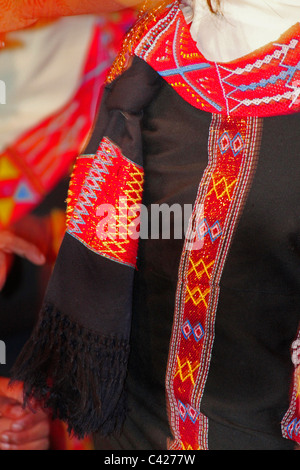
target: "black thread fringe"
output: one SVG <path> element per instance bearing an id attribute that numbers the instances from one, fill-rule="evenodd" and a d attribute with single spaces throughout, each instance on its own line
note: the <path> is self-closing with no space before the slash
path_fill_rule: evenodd
<path id="1" fill-rule="evenodd" d="M 25 346 L 13 368 L 12 381 L 24 381 L 24 401 L 25 405 L 33 398 L 43 403 L 45 407 L 50 409 L 55 420 L 57 418 L 67 423 L 69 432 L 80 438 L 97 431 L 105 436 L 116 432 L 120 432 L 126 415 L 126 399 L 124 389 L 129 351 L 128 341 L 100 336 L 82 327 L 57 311 L 52 307 L 46 307 L 40 320 L 32 336 Z"/>

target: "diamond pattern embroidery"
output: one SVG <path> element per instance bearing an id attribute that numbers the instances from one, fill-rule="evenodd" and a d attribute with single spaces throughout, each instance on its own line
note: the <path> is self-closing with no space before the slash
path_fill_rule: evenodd
<path id="1" fill-rule="evenodd" d="M 192 334 L 197 342 L 201 340 L 203 338 L 204 334 L 204 330 L 201 324 L 199 323 L 197 323 L 193 328 L 191 325 L 189 321 L 190 320 L 186 320 L 183 325 L 182 328 L 182 332 L 185 338 L 185 339 L 189 339 Z"/>
<path id="2" fill-rule="evenodd" d="M 185 406 L 179 399 L 178 401 L 178 407 L 179 415 L 183 422 L 184 421 L 185 421 L 187 417 L 195 424 L 196 421 L 200 413 L 196 410 L 190 405 Z"/>
<path id="3" fill-rule="evenodd" d="M 212 242 L 216 242 L 214 241 L 222 234 L 222 230 L 219 221 L 216 221 L 210 228 L 206 219 L 204 219 L 199 225 L 197 228 L 197 232 L 200 240 L 202 240 L 205 236 L 209 234 L 210 237 Z"/>

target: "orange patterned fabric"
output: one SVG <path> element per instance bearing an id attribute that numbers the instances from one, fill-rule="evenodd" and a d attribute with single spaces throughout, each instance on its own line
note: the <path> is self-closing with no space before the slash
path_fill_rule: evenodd
<path id="1" fill-rule="evenodd" d="M 108 12 L 116 11 L 127 7 L 131 7 L 139 4 L 140 0 L 77 0 L 0 0 L 0 9 L 1 13 L 0 24 L 0 33 L 3 33 L 24 28 L 31 25 L 39 19 L 48 18 L 57 18 L 63 16 L 69 16 L 85 14 L 98 14 Z"/>

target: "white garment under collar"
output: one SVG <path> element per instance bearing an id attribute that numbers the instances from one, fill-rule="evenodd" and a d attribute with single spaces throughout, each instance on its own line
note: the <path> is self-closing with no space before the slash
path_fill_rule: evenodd
<path id="1" fill-rule="evenodd" d="M 283 33 L 300 20 L 300 0 L 221 0 L 221 6 L 222 14 L 215 15 L 210 12 L 206 0 L 182 0 L 181 8 L 188 23 L 192 23 L 191 28 L 191 34 L 201 52 L 208 60 L 218 62 L 228 62 L 244 56 L 269 43 L 277 40 Z"/>

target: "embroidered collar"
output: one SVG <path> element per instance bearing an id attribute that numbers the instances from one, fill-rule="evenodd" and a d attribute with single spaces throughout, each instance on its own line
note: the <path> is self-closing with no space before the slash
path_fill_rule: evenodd
<path id="1" fill-rule="evenodd" d="M 192 37 L 196 42 L 198 48 L 208 60 L 219 62 L 228 62 L 244 56 L 280 37 L 282 33 L 295 24 L 296 18 L 300 19 L 300 4 L 298 0 L 226 0 L 221 2 L 221 8 L 219 13 L 215 14 L 211 12 L 205 0 L 180 0 L 180 7 L 190 28 Z"/>
<path id="2" fill-rule="evenodd" d="M 300 23 L 296 24 L 280 37 L 278 41 L 271 43 L 239 59 L 226 63 L 218 63 L 207 60 L 199 50 L 191 36 L 190 29 L 179 7 L 179 3 L 175 2 L 165 10 L 163 14 L 152 21 L 147 32 L 135 48 L 135 55 L 143 59 L 152 67 L 190 104 L 205 111 L 236 116 L 250 115 L 255 116 L 269 116 L 299 112 L 300 104 Z"/>

